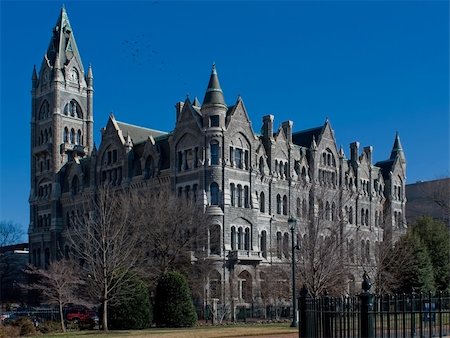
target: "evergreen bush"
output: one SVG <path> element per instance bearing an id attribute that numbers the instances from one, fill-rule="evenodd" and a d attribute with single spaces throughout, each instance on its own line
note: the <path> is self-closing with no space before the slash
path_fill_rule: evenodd
<path id="1" fill-rule="evenodd" d="M 177 272 L 170 272 L 161 276 L 156 287 L 155 310 L 155 321 L 157 326 L 162 327 L 189 327 L 194 325 L 197 321 L 197 317 L 193 303 L 192 297 L 186 280 L 184 276 Z"/>
<path id="2" fill-rule="evenodd" d="M 126 290 L 122 290 L 123 295 L 119 296 L 119 301 L 108 306 L 108 326 L 112 329 L 142 329 L 151 327 L 152 317 L 152 309 L 151 307 L 148 286 L 142 279 L 135 275 L 132 275 L 128 284 Z"/>

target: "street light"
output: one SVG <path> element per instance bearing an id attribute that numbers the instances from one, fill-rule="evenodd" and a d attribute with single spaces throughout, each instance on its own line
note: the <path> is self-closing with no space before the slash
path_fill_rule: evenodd
<path id="1" fill-rule="evenodd" d="M 298 327 L 297 312 L 296 292 L 295 283 L 295 249 L 298 248 L 294 243 L 294 232 L 295 234 L 297 220 L 291 216 L 290 216 L 288 220 L 288 225 L 289 223 L 291 233 L 291 237 L 292 255 L 291 254 L 292 262 L 292 297 L 293 317 L 292 322 L 290 326 L 293 327 Z"/>

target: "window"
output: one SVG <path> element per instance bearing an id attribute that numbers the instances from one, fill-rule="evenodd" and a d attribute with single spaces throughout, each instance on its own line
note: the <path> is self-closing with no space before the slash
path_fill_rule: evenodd
<path id="1" fill-rule="evenodd" d="M 326 208 L 325 206 L 326 210 L 325 212 L 326 214 L 326 220 L 331 220 L 331 215 L 330 204 L 327 200 L 326 204 Z"/>
<path id="2" fill-rule="evenodd" d="M 281 214 L 281 196 L 278 194 L 276 198 L 277 206 L 277 214 Z"/>
<path id="3" fill-rule="evenodd" d="M 70 143 L 73 144 L 75 143 L 75 130 L 72 128 L 70 132 Z"/>
<path id="4" fill-rule="evenodd" d="M 243 231 L 242 227 L 239 227 L 238 230 L 238 250 L 242 250 L 243 248 Z"/>
<path id="5" fill-rule="evenodd" d="M 260 212 L 264 213 L 265 211 L 265 196 L 264 192 L 261 192 L 260 197 L 260 201 L 259 199 L 260 205 Z"/>
<path id="6" fill-rule="evenodd" d="M 183 156 L 181 151 L 178 152 L 177 161 L 177 167 L 178 171 L 181 171 L 182 169 L 182 164 Z"/>
<path id="7" fill-rule="evenodd" d="M 242 186 L 239 184 L 237 187 L 237 203 L 238 207 L 242 207 Z"/>
<path id="8" fill-rule="evenodd" d="M 250 229 L 248 228 L 245 229 L 244 246 L 244 250 L 250 250 L 250 245 L 251 247 L 250 240 Z"/>
<path id="9" fill-rule="evenodd" d="M 230 189 L 231 205 L 234 206 L 235 206 L 236 192 L 235 185 L 236 184 L 232 183 L 230 185 Z"/>
<path id="10" fill-rule="evenodd" d="M 82 112 L 80 107 L 76 101 L 75 100 L 71 100 L 70 102 L 65 105 L 64 110 L 64 114 L 68 116 L 70 116 L 69 115 L 73 117 L 82 118 Z"/>
<path id="11" fill-rule="evenodd" d="M 76 143 L 77 145 L 81 145 L 82 141 L 81 143 L 81 130 L 78 130 L 77 132 Z"/>
<path id="12" fill-rule="evenodd" d="M 301 199 L 299 198 L 297 198 L 296 203 L 296 217 L 299 219 L 301 216 Z"/>
<path id="13" fill-rule="evenodd" d="M 239 295 L 240 297 L 244 302 L 251 303 L 253 299 L 252 292 L 252 278 L 249 272 L 244 270 L 244 271 L 240 273 L 238 277 L 239 283 Z"/>
<path id="14" fill-rule="evenodd" d="M 250 207 L 249 198 L 249 188 L 248 186 L 244 186 L 244 206 L 245 208 L 249 208 Z"/>
<path id="15" fill-rule="evenodd" d="M 63 137 L 63 141 L 64 143 L 68 143 L 69 141 L 69 132 L 67 127 L 65 127 L 64 130 Z"/>
<path id="16" fill-rule="evenodd" d="M 283 197 L 283 215 L 287 215 L 288 211 L 288 202 L 287 197 L 285 194 Z"/>
<path id="17" fill-rule="evenodd" d="M 210 117 L 210 127 L 219 127 L 219 115 L 213 115 L 211 116 Z"/>
<path id="18" fill-rule="evenodd" d="M 72 195 L 77 195 L 79 191 L 79 181 L 77 176 L 74 176 L 72 180 L 71 188 L 72 190 Z"/>
<path id="19" fill-rule="evenodd" d="M 264 175 L 264 161 L 263 157 L 260 157 L 259 160 L 259 170 L 261 175 Z"/>
<path id="20" fill-rule="evenodd" d="M 231 227 L 231 248 L 233 251 L 236 250 L 236 229 L 233 225 L 233 227 Z"/>
<path id="21" fill-rule="evenodd" d="M 262 254 L 263 257 L 266 258 L 267 258 L 267 233 L 264 229 L 261 234 L 261 242 L 260 247 Z"/>
<path id="22" fill-rule="evenodd" d="M 50 115 L 50 109 L 48 101 L 45 100 L 41 106 L 39 113 L 39 119 L 44 119 L 49 117 Z"/>
<path id="23" fill-rule="evenodd" d="M 234 149 L 234 160 L 235 164 L 238 168 L 242 168 L 242 149 Z"/>
<path id="24" fill-rule="evenodd" d="M 308 214 L 308 210 L 307 203 L 306 199 L 303 199 L 302 204 L 302 215 L 304 219 L 306 219 Z"/>
<path id="25" fill-rule="evenodd" d="M 213 298 L 220 299 L 221 297 L 221 275 L 216 271 L 212 271 L 209 277 L 209 281 L 210 297 Z"/>
<path id="26" fill-rule="evenodd" d="M 218 205 L 219 203 L 219 187 L 217 183 L 216 182 L 212 182 L 214 183 L 211 183 L 210 187 L 211 205 Z"/>
<path id="27" fill-rule="evenodd" d="M 211 227 L 210 232 L 210 252 L 211 254 L 220 255 L 221 250 L 220 249 L 220 234 L 221 230 L 219 225 L 216 224 Z"/>
<path id="28" fill-rule="evenodd" d="M 144 175 L 146 179 L 150 178 L 154 176 L 154 162 L 152 156 L 148 156 L 145 163 Z"/>
<path id="29" fill-rule="evenodd" d="M 218 142 L 213 142 L 210 144 L 211 160 L 211 165 L 218 165 L 219 163 L 219 146 Z"/>

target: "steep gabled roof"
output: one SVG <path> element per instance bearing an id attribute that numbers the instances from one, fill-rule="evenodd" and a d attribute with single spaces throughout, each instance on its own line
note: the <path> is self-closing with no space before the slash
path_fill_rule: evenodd
<path id="1" fill-rule="evenodd" d="M 155 140 L 160 137 L 168 135 L 169 133 L 157 130 L 147 128 L 126 123 L 118 121 L 115 121 L 125 138 L 128 134 L 131 138 L 134 144 L 138 144 L 147 140 L 149 136 L 152 136 Z"/>
<path id="2" fill-rule="evenodd" d="M 393 164 L 394 166 L 395 159 L 387 159 L 389 160 L 380 161 L 375 164 L 375 166 L 380 168 L 381 170 L 382 175 L 385 180 L 388 179 L 389 179 L 389 175 L 392 170 Z"/>
<path id="3" fill-rule="evenodd" d="M 313 138 L 317 141 L 322 132 L 324 126 L 320 126 L 302 131 L 299 131 L 292 134 L 292 142 L 297 145 L 310 148 Z"/>

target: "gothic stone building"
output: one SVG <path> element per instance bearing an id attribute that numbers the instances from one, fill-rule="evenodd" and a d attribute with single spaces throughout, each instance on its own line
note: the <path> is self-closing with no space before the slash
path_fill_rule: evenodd
<path id="1" fill-rule="evenodd" d="M 328 120 L 321 126 L 301 131 L 294 131 L 292 121 L 284 121 L 277 129 L 272 115 L 263 116 L 261 134 L 255 133 L 241 96 L 232 105 L 225 102 L 215 65 L 212 71 L 202 105 L 197 99 L 176 103 L 176 123 L 173 131 L 165 132 L 120 122 L 112 114 L 103 130 L 101 144 L 96 148 L 93 141 L 93 72 L 91 68 L 85 71 L 66 12 L 63 8 L 53 31 L 51 40 L 39 71 L 34 69 L 32 79 L 30 225 L 29 229 L 30 261 L 36 266 L 46 266 L 64 246 L 64 231 L 82 201 L 83 192 L 93 191 L 104 182 L 122 186 L 135 186 L 147 190 L 163 184 L 195 200 L 211 217 L 210 231 L 218 234 L 217 239 L 206 245 L 207 255 L 217 262 L 217 270 L 210 275 L 209 298 L 233 297 L 237 303 L 248 305 L 259 297 L 261 268 L 270 264 L 287 263 L 290 232 L 288 222 L 290 216 L 297 218 L 297 231 L 301 237 L 310 217 L 320 217 L 329 222 L 339 221 L 352 234 L 348 240 L 348 263 L 356 267 L 373 262 L 374 249 L 387 229 L 398 230 L 405 227 L 405 178 L 406 162 L 398 135 L 388 160 L 372 164 L 372 146 L 360 149 L 358 141 L 350 144 L 350 159 L 336 146 L 335 135 Z M 328 197 L 339 194 L 347 197 L 344 204 Z M 348 277 L 350 283 L 360 279 L 361 274 Z"/>

